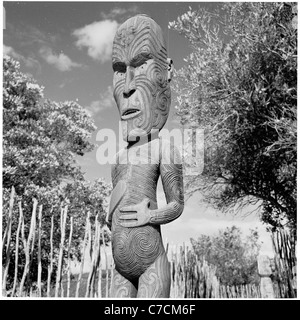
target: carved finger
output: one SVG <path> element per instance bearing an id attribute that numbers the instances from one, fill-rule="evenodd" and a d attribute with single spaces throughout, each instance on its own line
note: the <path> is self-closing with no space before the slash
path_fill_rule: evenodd
<path id="1" fill-rule="evenodd" d="M 127 206 L 120 208 L 120 212 L 137 212 L 137 208 L 135 204 L 134 206 Z"/>
<path id="2" fill-rule="evenodd" d="M 127 213 L 127 212 L 123 214 L 120 218 L 120 220 L 137 220 L 137 215 L 136 213 L 132 214 L 133 213 Z"/>
<path id="3" fill-rule="evenodd" d="M 131 221 L 129 222 L 125 221 L 120 223 L 122 225 L 120 226 L 127 227 L 131 228 L 129 227 L 134 227 L 139 226 L 138 222 L 136 221 Z"/>

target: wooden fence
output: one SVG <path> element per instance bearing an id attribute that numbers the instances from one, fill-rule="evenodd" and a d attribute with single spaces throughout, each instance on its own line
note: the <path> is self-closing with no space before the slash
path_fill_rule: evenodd
<path id="1" fill-rule="evenodd" d="M 171 262 L 171 277 L 172 275 L 170 298 L 215 298 L 219 299 L 230 298 L 259 298 L 261 297 L 259 285 L 250 284 L 235 286 L 228 286 L 222 285 L 216 275 L 216 267 L 210 265 L 203 259 L 199 259 L 192 250 L 182 245 L 179 250 L 175 249 L 171 250 L 169 257 Z"/>
<path id="2" fill-rule="evenodd" d="M 2 244 L 3 273 L 2 274 L 2 296 L 25 296 L 70 297 L 71 287 L 71 282 L 74 288 L 74 281 L 70 280 L 75 277 L 71 273 L 71 259 L 70 252 L 72 243 L 73 225 L 73 216 L 69 220 L 70 225 L 68 239 L 66 233 L 66 227 L 68 211 L 68 207 L 61 208 L 60 217 L 60 232 L 61 236 L 58 256 L 57 261 L 57 269 L 55 277 L 55 285 L 53 281 L 54 247 L 53 245 L 54 216 L 51 217 L 50 245 L 48 273 L 48 277 L 47 282 L 42 283 L 41 247 L 42 221 L 42 215 L 43 209 L 34 198 L 31 220 L 27 238 L 24 231 L 25 227 L 24 217 L 21 202 L 18 203 L 19 212 L 18 223 L 15 236 L 15 242 L 14 277 L 12 286 L 7 285 L 8 270 L 11 266 L 12 232 L 13 215 L 18 213 L 13 212 L 15 191 L 13 187 L 12 189 L 7 218 L 7 224 L 3 235 Z M 80 267 L 80 271 L 76 278 L 76 287 L 74 296 L 79 298 L 79 292 L 82 284 L 83 268 L 85 261 L 85 252 L 87 247 L 90 247 L 92 254 L 91 269 L 86 280 L 87 285 L 84 296 L 86 297 L 103 296 L 101 288 L 103 281 L 98 281 L 97 288 L 95 284 L 97 277 L 101 279 L 104 272 L 109 276 L 109 267 L 107 264 L 104 270 L 100 265 L 100 237 L 104 241 L 104 232 L 101 228 L 97 215 L 95 220 L 94 231 L 93 233 L 89 212 L 86 218 L 85 232 L 82 247 L 82 257 Z M 30 272 L 32 267 L 33 256 L 37 244 L 37 278 L 35 282 L 30 279 Z M 25 263 L 21 280 L 18 277 L 20 247 L 25 254 Z M 67 251 L 67 259 L 64 259 L 64 251 Z M 106 257 L 106 249 L 103 245 L 104 254 Z M 105 294 L 108 297 L 108 285 Z M 27 288 L 30 287 L 29 292 L 25 287 L 25 281 Z M 22 242 L 20 245 L 20 237 Z M 65 245 L 67 239 L 67 247 Z"/>
<path id="3" fill-rule="evenodd" d="M 272 234 L 272 242 L 275 255 L 274 257 L 273 266 L 272 266 L 274 270 L 273 275 L 273 279 L 275 294 L 278 296 L 286 298 L 297 298 L 296 264 L 297 266 L 296 255 L 296 242 L 293 236 L 285 229 L 281 229 L 276 232 Z"/>
<path id="4" fill-rule="evenodd" d="M 3 272 L 2 277 L 2 295 L 12 297 L 65 297 L 108 298 L 112 279 L 112 270 L 113 266 L 109 259 L 108 249 L 105 245 L 100 247 L 100 238 L 105 244 L 104 231 L 96 216 L 93 227 L 89 214 L 87 214 L 85 228 L 84 239 L 82 243 L 82 257 L 79 268 L 79 272 L 72 274 L 72 267 L 71 252 L 74 217 L 68 217 L 68 207 L 61 208 L 60 217 L 60 244 L 58 254 L 54 255 L 53 240 L 54 225 L 53 216 L 51 220 L 49 260 L 47 281 L 42 282 L 41 249 L 42 220 L 43 208 L 34 200 L 28 235 L 26 238 L 24 231 L 25 226 L 22 205 L 18 202 L 18 212 L 14 212 L 14 190 L 12 190 L 7 217 L 7 224 L 3 234 L 2 245 Z M 210 265 L 203 259 L 199 259 L 192 250 L 185 246 L 169 248 L 167 243 L 167 248 L 171 271 L 171 287 L 170 298 L 262 298 L 260 287 L 255 285 L 227 286 L 221 285 L 216 275 L 216 268 Z M 17 224 L 15 237 L 15 251 L 14 266 L 10 263 L 12 244 L 12 220 L 13 214 L 18 215 Z M 25 252 L 25 266 L 22 266 L 23 273 L 21 279 L 18 275 L 20 247 Z M 7 284 L 8 268 L 14 268 L 14 278 L 12 283 Z M 84 272 L 87 249 L 90 253 L 89 272 Z M 287 292 L 282 289 L 276 291 L 275 297 L 285 297 Z M 31 279 L 30 275 L 31 268 L 37 268 L 37 279 Z M 37 252 L 37 265 L 32 263 L 35 249 Z M 279 268 L 283 268 L 283 261 L 275 260 Z M 57 266 L 55 274 L 53 269 L 54 259 Z M 70 225 L 66 235 L 66 227 L 67 221 Z"/>

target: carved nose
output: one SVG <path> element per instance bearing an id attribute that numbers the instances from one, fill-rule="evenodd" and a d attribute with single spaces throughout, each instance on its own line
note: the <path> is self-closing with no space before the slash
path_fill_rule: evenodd
<path id="1" fill-rule="evenodd" d="M 134 70 L 132 70 L 128 65 L 126 72 L 126 77 L 124 89 L 123 94 L 124 98 L 129 98 L 136 90 L 134 75 Z"/>
<path id="2" fill-rule="evenodd" d="M 137 89 L 132 89 L 128 91 L 124 91 L 123 94 L 124 98 L 129 98 L 136 90 Z"/>

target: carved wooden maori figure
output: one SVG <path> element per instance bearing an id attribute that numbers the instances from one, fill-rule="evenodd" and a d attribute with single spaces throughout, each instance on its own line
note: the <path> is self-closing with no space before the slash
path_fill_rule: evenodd
<path id="1" fill-rule="evenodd" d="M 180 216 L 184 206 L 181 158 L 177 149 L 168 141 L 161 139 L 158 135 L 159 130 L 164 126 L 168 116 L 171 97 L 169 84 L 170 78 L 171 60 L 167 58 L 167 54 L 161 29 L 154 20 L 145 15 L 139 15 L 129 19 L 118 28 L 113 44 L 112 62 L 114 73 L 114 96 L 119 110 L 122 126 L 123 139 L 128 142 L 127 147 L 118 153 L 116 159 L 116 164 L 112 166 L 112 175 L 113 191 L 107 220 L 112 232 L 112 248 L 115 266 L 111 291 L 111 297 L 169 297 L 170 289 L 170 268 L 162 241 L 160 225 L 168 223 Z M 159 174 L 161 177 L 167 203 L 162 209 L 157 207 L 156 191 Z"/>

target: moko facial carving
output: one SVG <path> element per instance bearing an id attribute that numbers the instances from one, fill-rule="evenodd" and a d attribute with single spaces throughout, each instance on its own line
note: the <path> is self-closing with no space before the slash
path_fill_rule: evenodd
<path id="1" fill-rule="evenodd" d="M 135 141 L 137 137 L 148 134 L 153 130 L 160 130 L 164 125 L 167 119 L 169 111 L 171 93 L 168 78 L 168 73 L 169 63 L 161 28 L 157 25 L 155 21 L 143 15 L 140 15 L 129 19 L 124 23 L 119 28 L 114 39 L 113 46 L 112 63 L 113 61 L 114 78 L 113 82 L 114 88 L 114 96 L 118 106 L 121 118 L 123 131 L 123 139 L 126 141 Z"/>
<path id="2" fill-rule="evenodd" d="M 144 15 L 139 15 L 129 19 L 120 26 L 114 38 L 112 60 L 114 75 L 114 95 L 118 108 L 121 120 L 124 140 L 128 142 L 127 147 L 121 150 L 116 157 L 116 164 L 112 166 L 112 177 L 113 189 L 107 221 L 112 233 L 112 248 L 115 265 L 111 290 L 111 297 L 138 297 L 142 298 L 157 297 L 169 297 L 170 291 L 170 265 L 162 241 L 160 226 L 176 219 L 182 212 L 184 206 L 181 157 L 176 147 L 168 141 L 161 139 L 158 135 L 159 130 L 164 126 L 168 116 L 170 104 L 170 82 L 171 59 L 167 58 L 167 54 L 161 29 L 154 20 Z M 161 177 L 167 204 L 160 209 L 157 205 L 157 182 L 160 175 Z"/>

